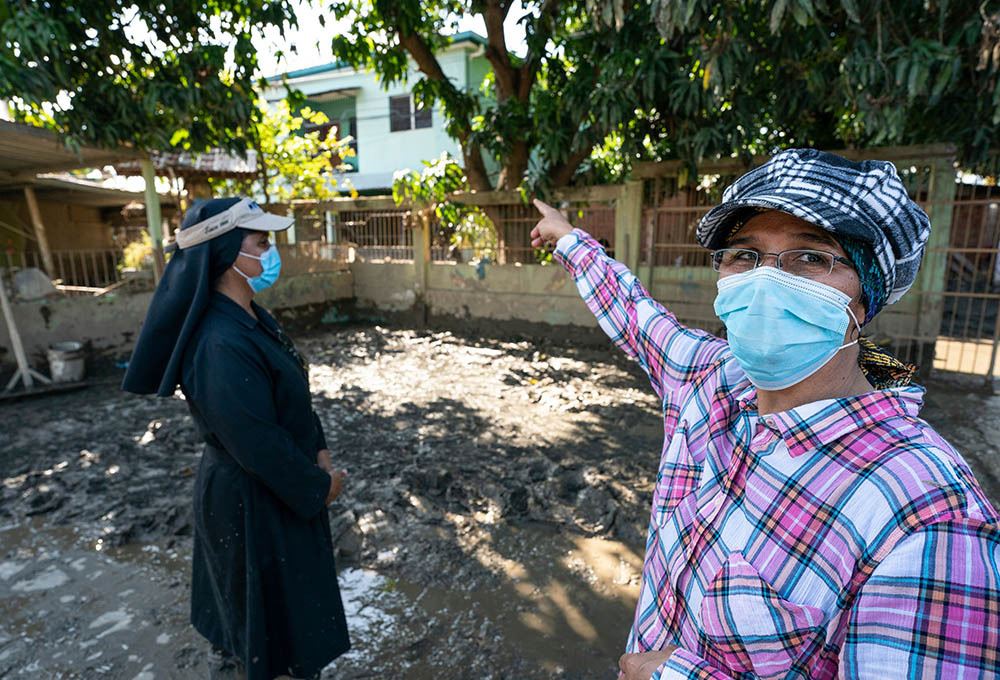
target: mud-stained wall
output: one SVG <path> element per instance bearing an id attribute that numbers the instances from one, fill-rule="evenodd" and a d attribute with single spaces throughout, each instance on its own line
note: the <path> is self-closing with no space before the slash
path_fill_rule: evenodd
<path id="1" fill-rule="evenodd" d="M 32 365 L 47 374 L 45 351 L 49 344 L 62 341 L 77 341 L 85 343 L 90 357 L 123 355 L 131 350 L 152 298 L 152 292 L 94 297 L 66 297 L 27 302 L 14 302 L 12 308 L 21 339 Z M 346 300 L 353 297 L 351 272 L 343 270 L 283 277 L 270 289 L 261 293 L 257 299 L 260 304 L 275 311 Z M 15 361 L 9 334 L 5 324 L 0 319 L 0 363 L 8 374 Z"/>
<path id="2" fill-rule="evenodd" d="M 590 327 L 596 325 L 594 318 L 580 298 L 574 283 L 560 266 L 433 263 L 426 267 L 426 281 L 421 275 L 420 268 L 412 263 L 355 262 L 351 266 L 354 277 L 354 290 L 357 309 L 397 314 L 418 311 L 427 317 L 537 323 L 559 326 L 573 325 Z"/>
<path id="3" fill-rule="evenodd" d="M 522 321 L 560 326 L 565 325 L 593 326 L 597 323 L 577 292 L 575 284 L 562 267 L 534 265 L 483 265 L 449 264 L 432 264 L 428 269 L 428 279 L 425 300 L 431 315 L 474 319 L 483 318 L 501 321 Z"/>
<path id="4" fill-rule="evenodd" d="M 387 262 L 383 263 L 356 261 L 350 265 L 353 276 L 354 295 L 357 308 L 389 312 L 409 312 L 417 305 L 418 299 L 416 284 L 416 270 L 412 263 Z"/>

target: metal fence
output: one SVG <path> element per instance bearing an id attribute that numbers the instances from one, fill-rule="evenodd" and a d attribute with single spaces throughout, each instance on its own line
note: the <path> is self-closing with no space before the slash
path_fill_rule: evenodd
<path id="1" fill-rule="evenodd" d="M 945 274 L 941 290 L 928 290 L 927 294 L 941 298 L 941 321 L 935 349 L 934 367 L 940 370 L 1000 377 L 1000 313 L 1000 190 L 997 186 L 966 180 L 957 183 L 951 208 L 950 237 L 946 246 L 930 248 L 924 265 L 943 266 Z"/>
<path id="2" fill-rule="evenodd" d="M 355 255 L 359 260 L 366 261 L 380 260 L 387 261 L 413 261 L 413 232 L 408 223 L 408 210 L 351 210 L 341 212 L 330 213 L 330 242 L 334 244 L 349 245 L 355 246 Z"/>
<path id="3" fill-rule="evenodd" d="M 541 217 L 533 204 L 526 204 L 518 197 L 502 202 L 487 201 L 488 197 L 484 197 L 479 207 L 491 222 L 496 236 L 495 261 L 501 264 L 534 264 L 549 258 L 547 250 L 532 248 L 530 233 Z M 555 201 L 560 209 L 576 226 L 587 231 L 612 253 L 615 235 L 615 207 L 612 201 L 581 198 L 577 200 Z M 478 259 L 483 254 L 477 249 L 474 255 Z M 469 199 L 467 204 L 474 205 L 474 199 Z"/>
<path id="4" fill-rule="evenodd" d="M 919 277 L 908 295 L 882 312 L 865 332 L 902 358 L 929 369 L 980 376 L 990 383 L 1000 372 L 1000 188 L 986 181 L 956 175 L 948 147 L 933 146 L 840 152 L 856 160 L 869 158 L 893 161 L 910 194 L 930 215 L 933 229 Z M 594 235 L 614 257 L 616 243 L 625 251 L 617 256 L 631 265 L 653 294 L 684 322 L 716 333 L 724 330 L 713 309 L 716 275 L 711 268 L 708 253 L 695 243 L 695 229 L 702 216 L 721 201 L 722 191 L 747 168 L 733 160 L 703 164 L 696 187 L 679 183 L 680 165 L 665 163 L 636 168 L 641 190 L 628 206 L 614 197 L 626 197 L 625 187 L 594 187 L 551 199 L 576 225 Z M 298 243 L 314 240 L 318 247 L 339 246 L 340 250 L 318 253 L 318 257 L 351 258 L 379 261 L 408 261 L 414 259 L 412 225 L 417 217 L 385 197 L 312 204 L 294 208 Z M 501 264 L 530 264 L 545 260 L 547 253 L 531 248 L 529 234 L 540 216 L 514 192 L 466 195 L 459 202 L 479 207 L 493 226 L 493 238 L 451 244 L 454 225 L 431 224 L 430 261 L 468 261 L 486 256 Z"/>
<path id="5" fill-rule="evenodd" d="M 120 266 L 123 255 L 121 249 L 107 249 L 57 250 L 51 251 L 55 271 L 50 273 L 50 277 L 59 285 L 77 287 L 101 289 L 122 281 Z M 36 251 L 0 251 L 0 266 L 26 268 L 31 267 L 45 269 L 41 254 Z"/>

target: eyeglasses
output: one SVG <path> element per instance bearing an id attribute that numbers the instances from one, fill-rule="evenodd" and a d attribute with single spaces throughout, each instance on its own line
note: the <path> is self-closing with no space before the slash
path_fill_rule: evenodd
<path id="1" fill-rule="evenodd" d="M 845 258 L 826 251 L 799 249 L 782 251 L 778 253 L 761 253 L 755 250 L 740 248 L 726 248 L 712 252 L 712 264 L 715 271 L 725 274 L 735 274 L 751 271 L 757 268 L 767 256 L 775 256 L 778 269 L 793 275 L 809 278 L 821 278 L 831 274 L 834 266 L 838 262 L 853 269 L 851 262 Z"/>

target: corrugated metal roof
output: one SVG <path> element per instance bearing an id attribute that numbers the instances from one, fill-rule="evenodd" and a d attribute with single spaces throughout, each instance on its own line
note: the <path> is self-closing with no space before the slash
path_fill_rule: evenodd
<path id="1" fill-rule="evenodd" d="M 150 157 L 158 176 L 168 176 L 170 172 L 179 177 L 247 178 L 258 176 L 257 151 L 248 150 L 246 158 L 241 158 L 219 150 L 213 150 L 208 152 L 198 154 L 187 152 L 150 153 Z M 119 174 L 129 176 L 142 175 L 140 161 L 130 161 L 114 164 Z"/>
<path id="2" fill-rule="evenodd" d="M 40 200 L 100 207 L 122 206 L 135 201 L 141 202 L 145 200 L 145 193 L 112 188 L 93 181 L 67 176 L 44 176 L 25 180 L 20 183 L 0 187 L 0 199 L 21 198 L 23 186 L 29 185 L 33 187 Z M 161 204 L 168 204 L 176 202 L 171 194 L 159 194 Z"/>

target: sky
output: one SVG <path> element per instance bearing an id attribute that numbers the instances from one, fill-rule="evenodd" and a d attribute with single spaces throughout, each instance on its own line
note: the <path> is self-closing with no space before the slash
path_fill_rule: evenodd
<path id="1" fill-rule="evenodd" d="M 296 0 L 298 28 L 288 32 L 283 36 L 276 30 L 268 31 L 264 37 L 255 40 L 259 52 L 260 76 L 271 76 L 289 71 L 334 61 L 330 48 L 331 37 L 338 31 L 350 30 L 350 24 L 344 21 L 339 25 L 330 18 L 323 27 L 317 18 L 321 12 L 329 15 L 329 0 L 320 0 L 324 7 L 315 7 L 302 0 Z M 508 48 L 516 54 L 523 55 L 526 51 L 523 26 L 516 22 L 526 12 L 519 1 L 515 1 L 504 25 Z M 457 32 L 474 31 L 485 37 L 485 25 L 480 17 L 455 17 Z M 279 61 L 276 55 L 279 50 L 286 52 L 284 61 Z M 291 50 L 294 45 L 295 53 Z"/>

